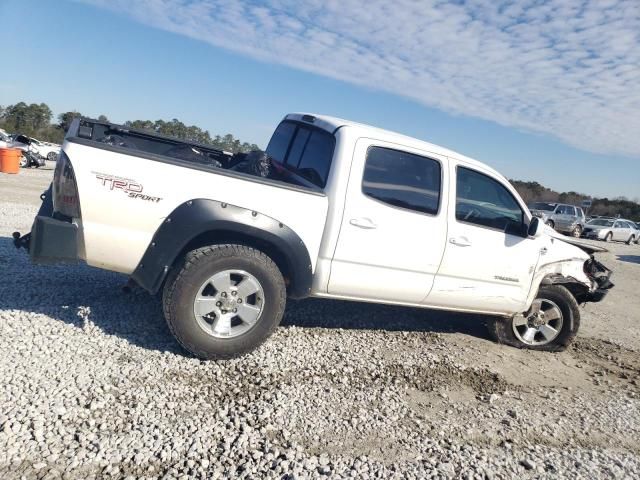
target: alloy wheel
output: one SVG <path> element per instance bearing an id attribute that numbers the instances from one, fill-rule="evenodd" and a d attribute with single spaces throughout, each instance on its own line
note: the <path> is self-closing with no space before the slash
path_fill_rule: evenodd
<path id="1" fill-rule="evenodd" d="M 227 339 L 242 335 L 252 328 L 258 321 L 264 309 L 264 290 L 257 278 L 244 270 L 224 270 L 213 275 L 202 284 L 197 293 L 194 300 L 193 310 L 198 324 L 206 333 L 216 338 Z"/>
<path id="2" fill-rule="evenodd" d="M 514 316 L 512 323 L 514 333 L 519 340 L 524 343 L 531 346 L 538 346 L 547 344 L 556 339 L 562 330 L 563 320 L 563 315 L 561 310 L 556 303 L 547 299 L 536 299 L 527 313 Z"/>

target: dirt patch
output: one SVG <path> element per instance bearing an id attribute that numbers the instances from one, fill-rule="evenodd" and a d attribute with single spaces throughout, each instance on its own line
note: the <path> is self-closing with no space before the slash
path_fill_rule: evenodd
<path id="1" fill-rule="evenodd" d="M 636 351 L 627 349 L 612 342 L 604 340 L 585 338 L 580 338 L 571 346 L 571 352 L 578 360 L 586 365 L 591 374 L 592 380 L 595 385 L 612 384 L 628 388 L 637 394 L 640 390 L 640 354 Z"/>

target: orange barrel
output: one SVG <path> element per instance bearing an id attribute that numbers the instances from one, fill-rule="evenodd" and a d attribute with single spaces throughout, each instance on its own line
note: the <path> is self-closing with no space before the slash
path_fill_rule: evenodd
<path id="1" fill-rule="evenodd" d="M 0 148 L 0 172 L 4 173 L 15 174 L 19 173 L 20 160 L 23 152 L 19 149 L 11 148 Z"/>

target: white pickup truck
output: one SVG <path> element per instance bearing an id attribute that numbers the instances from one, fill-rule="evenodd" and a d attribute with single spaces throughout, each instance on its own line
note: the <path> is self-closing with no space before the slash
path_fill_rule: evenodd
<path id="1" fill-rule="evenodd" d="M 592 257 L 597 248 L 554 233 L 533 217 L 515 190 L 503 176 L 480 162 L 426 142 L 357 123 L 320 115 L 288 114 L 276 129 L 264 154 L 235 155 L 203 146 L 95 120 L 76 119 L 66 136 L 53 181 L 29 235 L 14 234 L 16 246 L 27 248 L 34 263 L 83 261 L 92 266 L 123 273 L 152 294 L 161 293 L 166 320 L 181 346 L 201 358 L 228 358 L 251 351 L 268 338 L 282 318 L 287 298 L 322 297 L 486 314 L 497 341 L 519 347 L 556 351 L 565 348 L 577 333 L 580 320 L 579 303 L 600 301 L 611 286 L 610 271 Z"/>

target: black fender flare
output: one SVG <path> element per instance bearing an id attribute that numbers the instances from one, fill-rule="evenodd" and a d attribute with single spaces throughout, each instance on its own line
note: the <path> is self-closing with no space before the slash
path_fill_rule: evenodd
<path id="1" fill-rule="evenodd" d="M 130 277 L 143 288 L 154 295 L 159 291 L 167 275 L 174 264 L 194 240 L 204 234 L 210 235 L 215 239 L 216 232 L 220 232 L 221 242 L 229 235 L 237 235 L 243 238 L 253 240 L 260 245 L 268 246 L 267 250 L 275 249 L 281 261 L 285 261 L 288 275 L 288 295 L 293 298 L 303 298 L 309 295 L 313 278 L 311 262 L 308 250 L 302 240 L 292 229 L 275 219 L 252 210 L 209 199 L 194 199 L 179 205 L 159 226 L 141 260 Z M 268 255 L 272 252 L 264 251 Z"/>

